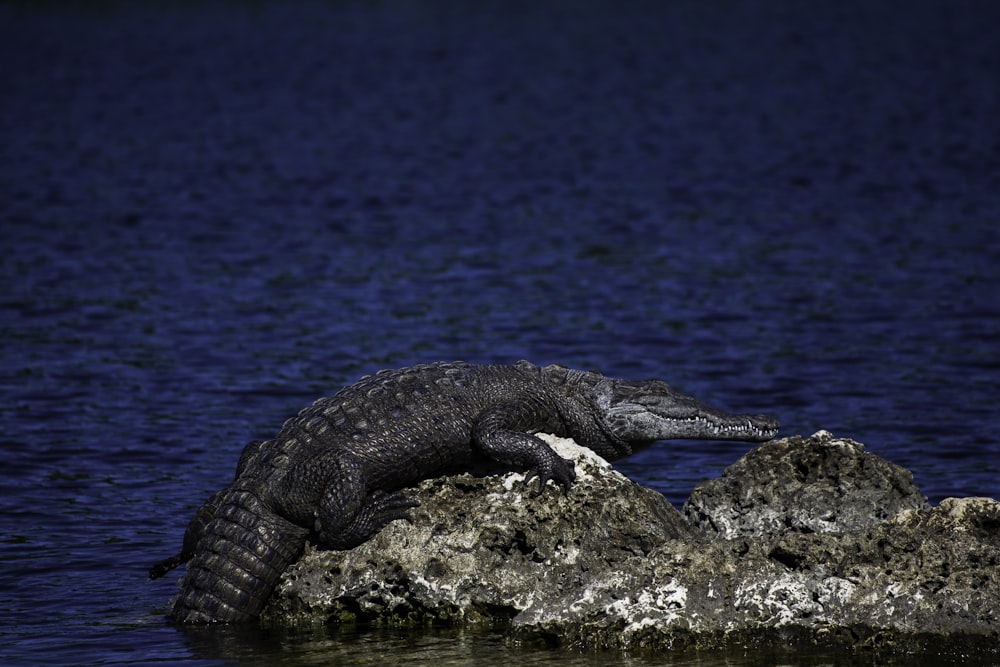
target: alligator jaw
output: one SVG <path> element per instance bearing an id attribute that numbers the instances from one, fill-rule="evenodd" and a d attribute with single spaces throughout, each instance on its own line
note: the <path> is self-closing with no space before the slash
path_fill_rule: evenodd
<path id="1" fill-rule="evenodd" d="M 685 417 L 664 417 L 647 412 L 647 419 L 652 422 L 650 432 L 656 440 L 683 439 L 737 440 L 741 441 L 762 442 L 772 439 L 777 435 L 779 426 L 778 421 L 766 415 L 728 414 L 697 414 Z"/>

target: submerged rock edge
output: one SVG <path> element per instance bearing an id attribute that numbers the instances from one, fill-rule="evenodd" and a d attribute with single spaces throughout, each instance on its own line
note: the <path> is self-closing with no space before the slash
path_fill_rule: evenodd
<path id="1" fill-rule="evenodd" d="M 545 437 L 559 453 L 576 462 L 577 482 L 567 496 L 551 488 L 536 498 L 521 473 L 479 478 L 467 474 L 424 481 L 413 492 L 421 503 L 410 523 L 396 521 L 367 543 L 345 553 L 310 549 L 285 574 L 261 619 L 270 625 L 336 621 L 396 624 L 486 624 L 507 629 L 515 640 L 588 648 L 649 649 L 706 646 L 793 635 L 809 641 L 907 650 L 940 644 L 927 637 L 993 647 L 1000 636 L 1000 502 L 987 498 L 948 499 L 931 508 L 906 471 L 866 451 L 862 444 L 821 432 L 809 438 L 799 436 L 768 442 L 748 453 L 719 478 L 698 486 L 681 515 L 660 494 L 629 481 L 602 459 L 569 440 Z M 754 460 L 769 470 L 794 470 L 795 480 L 755 473 Z M 859 509 L 867 504 L 872 509 L 867 519 Z M 722 512 L 726 520 L 710 519 L 712 512 Z"/>

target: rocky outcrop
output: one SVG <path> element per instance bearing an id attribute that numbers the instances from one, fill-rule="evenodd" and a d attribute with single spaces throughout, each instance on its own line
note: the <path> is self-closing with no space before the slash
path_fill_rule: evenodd
<path id="1" fill-rule="evenodd" d="M 396 623 L 483 623 L 503 627 L 516 639 L 590 648 L 664 649 L 797 640 L 907 651 L 946 647 L 986 651 L 1000 642 L 1000 502 L 986 498 L 949 499 L 930 508 L 907 471 L 866 452 L 862 445 L 821 432 L 810 438 L 797 437 L 766 443 L 748 454 L 719 477 L 697 488 L 681 514 L 656 493 L 630 482 L 598 457 L 565 440 L 548 439 L 560 455 L 576 461 L 577 482 L 567 496 L 550 489 L 536 498 L 518 474 L 480 478 L 464 475 L 422 482 L 414 494 L 421 502 L 410 523 L 396 522 L 362 546 L 343 553 L 311 549 L 287 571 L 263 617 L 269 623 L 331 620 Z"/>
<path id="2" fill-rule="evenodd" d="M 696 488 L 684 506 L 684 514 L 693 525 L 728 539 L 751 535 L 775 536 L 786 533 L 830 533 L 862 530 L 894 516 L 904 510 L 927 508 L 927 500 L 914 484 L 911 472 L 866 451 L 862 444 L 820 432 L 808 440 L 801 437 L 786 438 L 755 449 L 725 470 L 721 477 L 707 482 Z"/>

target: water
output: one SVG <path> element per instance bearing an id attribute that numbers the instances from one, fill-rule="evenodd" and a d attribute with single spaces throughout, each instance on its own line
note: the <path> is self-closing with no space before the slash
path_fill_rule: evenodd
<path id="1" fill-rule="evenodd" d="M 910 469 L 930 500 L 969 495 L 1000 497 L 997 391 L 1000 381 L 1000 136 L 995 11 L 988 2 L 676 2 L 604 4 L 329 3 L 95 6 L 0 7 L 0 198 L 0 411 L 4 465 L 0 478 L 0 662 L 7 664 L 280 664 L 407 662 L 422 664 L 745 664 L 835 662 L 844 657 L 791 651 L 786 657 L 760 652 L 602 656 L 507 645 L 496 632 L 320 629 L 180 631 L 161 620 L 175 580 L 145 581 L 148 565 L 175 551 L 191 511 L 231 477 L 242 444 L 269 436 L 297 409 L 373 370 L 432 360 L 559 362 L 623 376 L 660 377 L 703 399 L 732 409 L 776 413 L 786 435 L 828 429 Z M 740 443 L 679 443 L 659 446 L 618 467 L 680 505 L 696 484 L 720 472 L 751 447 Z"/>

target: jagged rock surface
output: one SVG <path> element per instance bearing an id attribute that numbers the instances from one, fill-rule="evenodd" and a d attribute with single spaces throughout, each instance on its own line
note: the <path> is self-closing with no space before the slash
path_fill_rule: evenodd
<path id="1" fill-rule="evenodd" d="M 830 533 L 865 529 L 908 509 L 922 509 L 928 506 L 927 500 L 915 485 L 911 472 L 866 451 L 863 444 L 847 439 L 839 439 L 824 430 L 807 439 L 800 436 L 775 441 L 754 449 L 724 471 L 722 476 L 698 486 L 684 505 L 684 514 L 693 525 L 730 539 L 745 535 L 777 535 L 789 532 L 806 533 Z"/>
<path id="2" fill-rule="evenodd" d="M 684 517 L 658 494 L 628 481 L 597 456 L 563 450 L 562 455 L 577 459 L 577 482 L 567 497 L 552 488 L 535 498 L 520 474 L 480 478 L 464 475 L 421 483 L 412 524 L 397 521 L 361 547 L 345 552 L 310 550 L 287 572 L 264 615 L 266 623 L 325 620 L 419 623 L 447 622 L 500 624 L 516 638 L 589 648 L 675 648 L 801 637 L 808 641 L 879 645 L 899 652 L 951 644 L 979 649 L 1000 644 L 1000 502 L 986 498 L 949 499 L 930 508 L 906 471 L 866 452 L 862 445 L 821 432 L 810 438 L 790 438 L 765 444 L 693 493 Z M 574 443 L 550 440 L 558 450 Z"/>

